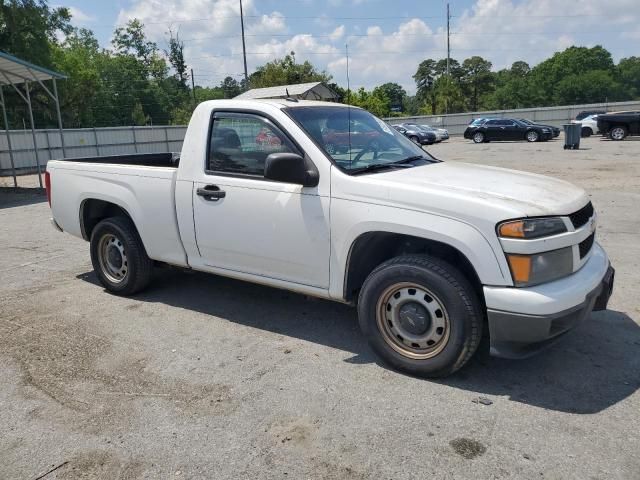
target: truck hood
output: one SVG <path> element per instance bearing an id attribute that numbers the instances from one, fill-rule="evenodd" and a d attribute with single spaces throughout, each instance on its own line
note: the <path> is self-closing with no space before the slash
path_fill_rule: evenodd
<path id="1" fill-rule="evenodd" d="M 388 200 L 396 204 L 400 203 L 407 207 L 458 216 L 458 215 L 497 220 L 520 217 L 550 215 L 565 215 L 577 211 L 589 201 L 584 190 L 564 181 L 541 175 L 495 167 L 455 162 L 442 162 L 434 164 L 370 175 L 370 180 L 378 185 L 378 199 L 381 191 L 386 191 Z"/>

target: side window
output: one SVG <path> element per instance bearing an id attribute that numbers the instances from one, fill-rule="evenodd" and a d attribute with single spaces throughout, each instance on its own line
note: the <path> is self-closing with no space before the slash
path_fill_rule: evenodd
<path id="1" fill-rule="evenodd" d="M 263 177 L 266 158 L 269 154 L 283 152 L 300 153 L 288 138 L 270 121 L 257 115 L 229 113 L 229 114 L 220 113 L 214 116 L 211 132 L 207 169 L 216 172 L 243 174 Z"/>
<path id="2" fill-rule="evenodd" d="M 496 126 L 500 124 L 499 122 L 501 122 L 498 120 L 490 120 L 486 122 L 485 125 L 490 126 Z"/>
<path id="3" fill-rule="evenodd" d="M 507 121 L 504 121 L 503 125 L 508 126 L 515 126 L 515 122 L 514 122 L 510 120 L 505 120 Z"/>

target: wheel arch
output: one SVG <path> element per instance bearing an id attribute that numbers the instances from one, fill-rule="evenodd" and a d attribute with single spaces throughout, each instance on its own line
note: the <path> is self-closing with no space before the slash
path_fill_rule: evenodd
<path id="1" fill-rule="evenodd" d="M 97 198 L 86 198 L 80 203 L 79 217 L 81 234 L 84 240 L 89 241 L 93 230 L 98 223 L 106 218 L 117 216 L 124 216 L 130 219 L 135 227 L 135 222 L 130 214 L 125 207 L 114 202 Z"/>
<path id="2" fill-rule="evenodd" d="M 347 259 L 347 264 L 345 268 L 343 284 L 343 299 L 352 304 L 357 298 L 359 291 L 368 275 L 379 265 L 385 261 L 398 256 L 412 254 L 427 254 L 446 261 L 461 271 L 470 282 L 483 305 L 484 301 L 483 287 L 477 269 L 465 254 L 457 248 L 448 243 L 423 237 L 402 233 L 396 233 L 388 231 L 370 231 L 360 235 L 352 242 Z"/>

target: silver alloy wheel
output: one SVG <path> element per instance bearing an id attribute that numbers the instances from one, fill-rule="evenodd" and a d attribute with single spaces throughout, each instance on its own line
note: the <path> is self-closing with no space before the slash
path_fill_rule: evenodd
<path id="1" fill-rule="evenodd" d="M 416 136 L 412 136 L 411 135 L 410 140 L 413 142 L 418 145 L 420 145 L 420 142 L 418 137 Z"/>
<path id="2" fill-rule="evenodd" d="M 537 132 L 533 131 L 529 131 L 527 134 L 527 140 L 530 142 L 535 142 L 538 140 L 539 136 Z"/>
<path id="3" fill-rule="evenodd" d="M 105 234 L 100 238 L 97 251 L 99 263 L 102 273 L 106 276 L 109 281 L 116 284 L 124 281 L 127 275 L 128 269 L 128 262 L 125 250 L 122 241 L 112 234 Z"/>
<path id="4" fill-rule="evenodd" d="M 484 140 L 484 134 L 480 132 L 478 132 L 473 135 L 473 141 L 476 143 L 482 143 Z"/>
<path id="5" fill-rule="evenodd" d="M 325 151 L 331 155 L 332 155 L 336 153 L 336 147 L 334 144 L 330 143 L 329 143 L 325 145 Z"/>
<path id="6" fill-rule="evenodd" d="M 620 127 L 615 127 L 611 130 L 610 134 L 612 139 L 615 140 L 623 140 L 625 137 L 625 132 L 624 128 Z"/>
<path id="7" fill-rule="evenodd" d="M 381 295 L 376 306 L 377 324 L 384 340 L 390 347 L 403 356 L 413 359 L 421 360 L 431 358 L 439 354 L 447 344 L 450 332 L 450 324 L 447 311 L 440 298 L 422 286 L 413 283 L 403 282 L 388 287 Z"/>

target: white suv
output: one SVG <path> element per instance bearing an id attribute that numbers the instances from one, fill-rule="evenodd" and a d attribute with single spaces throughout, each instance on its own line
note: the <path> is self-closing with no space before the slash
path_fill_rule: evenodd
<path id="1" fill-rule="evenodd" d="M 582 137 L 588 137 L 599 132 L 597 124 L 597 120 L 598 114 L 593 114 L 595 115 L 590 115 L 580 120 L 573 120 L 572 123 L 577 123 L 582 125 L 581 134 Z"/>

